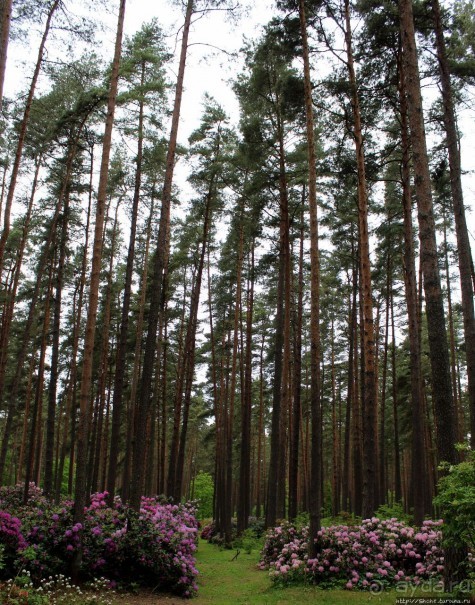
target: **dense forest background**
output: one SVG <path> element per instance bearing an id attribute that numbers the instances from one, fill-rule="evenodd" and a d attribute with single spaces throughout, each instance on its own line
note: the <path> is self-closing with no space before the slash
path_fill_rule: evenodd
<path id="1" fill-rule="evenodd" d="M 219 56 L 240 66 L 231 83 L 241 114 L 228 116 L 219 98 L 205 97 L 200 121 L 185 144 L 178 144 L 182 95 L 197 95 L 185 87 L 187 54 L 193 45 L 193 23 L 220 11 L 238 32 L 244 6 L 224 0 L 188 0 L 159 8 L 183 16 L 175 46 L 160 27 L 160 15 L 130 36 L 123 36 L 125 1 L 87 6 L 55 0 L 2 1 L 0 76 L 3 88 L 8 40 L 38 39 L 27 87 L 1 99 L 0 374 L 1 484 L 24 483 L 26 500 L 31 481 L 42 486 L 50 499 L 73 495 L 79 520 L 88 493 L 106 490 L 139 508 L 141 494 L 163 494 L 176 500 L 195 497 L 197 485 L 213 488 L 213 515 L 220 533 L 230 537 L 232 516 L 243 531 L 252 515 L 265 518 L 266 525 L 310 511 L 312 533 L 318 530 L 321 516 L 345 511 L 368 517 L 380 506 L 399 503 L 420 523 L 432 510 L 440 463 L 456 464 L 465 455 L 455 444 L 475 445 L 475 351 L 473 225 L 466 221 L 458 113 L 471 116 L 475 73 L 473 2 L 462 0 L 454 3 L 362 0 L 279 0 L 259 36 L 244 41 L 239 57 Z M 114 56 L 94 52 L 102 33 L 96 15 L 119 9 Z M 186 166 L 187 183 L 174 177 L 175 166 Z"/>

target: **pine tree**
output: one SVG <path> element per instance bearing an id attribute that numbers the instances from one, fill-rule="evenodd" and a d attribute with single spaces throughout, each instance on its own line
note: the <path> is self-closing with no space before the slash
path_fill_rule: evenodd
<path id="1" fill-rule="evenodd" d="M 121 0 L 120 4 L 113 63 L 111 75 L 105 128 L 96 209 L 91 273 L 88 304 L 87 325 L 86 325 L 81 383 L 79 424 L 77 434 L 77 449 L 74 518 L 75 523 L 83 523 L 86 499 L 87 459 L 87 448 L 89 432 L 90 389 L 91 385 L 93 355 L 102 253 L 103 228 L 112 133 L 118 84 L 119 70 L 125 9 L 125 0 Z M 78 547 L 72 562 L 72 579 L 77 583 L 81 560 L 82 550 Z"/>

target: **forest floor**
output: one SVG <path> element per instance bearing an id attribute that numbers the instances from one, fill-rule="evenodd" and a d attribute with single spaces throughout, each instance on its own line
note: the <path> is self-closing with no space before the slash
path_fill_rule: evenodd
<path id="1" fill-rule="evenodd" d="M 397 598 L 414 596 L 388 591 L 375 595 L 366 592 L 341 590 L 322 590 L 313 586 L 291 586 L 283 588 L 272 585 L 267 572 L 257 569 L 259 554 L 257 550 L 248 555 L 241 550 L 239 556 L 232 560 L 237 551 L 223 550 L 200 539 L 196 558 L 199 571 L 198 582 L 199 587 L 198 596 L 190 600 L 171 595 L 157 594 L 150 591 L 142 591 L 137 594 L 123 594 L 117 596 L 114 605 L 182 605 L 186 602 L 190 605 L 304 605 L 308 604 L 329 605 L 395 605 Z M 435 595 L 416 595 L 430 597 Z"/>

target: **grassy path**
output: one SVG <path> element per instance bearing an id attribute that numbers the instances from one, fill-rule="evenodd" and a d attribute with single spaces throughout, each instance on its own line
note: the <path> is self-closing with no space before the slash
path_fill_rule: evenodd
<path id="1" fill-rule="evenodd" d="M 256 550 L 251 555 L 241 552 L 235 561 L 231 561 L 236 551 L 220 550 L 215 546 L 200 540 L 197 554 L 197 566 L 200 572 L 198 580 L 199 588 L 198 597 L 193 599 L 189 605 L 213 604 L 220 605 L 300 605 L 308 604 L 337 605 L 361 605 L 370 603 L 374 605 L 394 605 L 398 595 L 394 592 L 386 592 L 381 595 L 372 595 L 366 592 L 355 592 L 335 590 L 319 590 L 318 588 L 301 586 L 282 589 L 274 587 L 269 580 L 268 573 L 257 569 L 258 555 Z"/>

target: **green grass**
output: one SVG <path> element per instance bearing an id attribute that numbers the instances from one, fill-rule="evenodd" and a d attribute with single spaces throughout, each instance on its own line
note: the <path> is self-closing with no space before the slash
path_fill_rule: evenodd
<path id="1" fill-rule="evenodd" d="M 344 605 L 395 605 L 396 597 L 414 596 L 399 594 L 394 591 L 388 591 L 378 595 L 372 595 L 368 592 L 337 590 L 322 590 L 312 586 L 293 586 L 285 588 L 273 586 L 266 571 L 261 571 L 256 568 L 259 556 L 258 550 L 246 555 L 242 550 L 236 560 L 232 561 L 235 551 L 223 550 L 200 539 L 197 555 L 197 567 L 201 573 L 198 579 L 199 588 L 198 597 L 192 600 L 190 604 L 243 605 L 297 605 L 301 604 Z"/>

